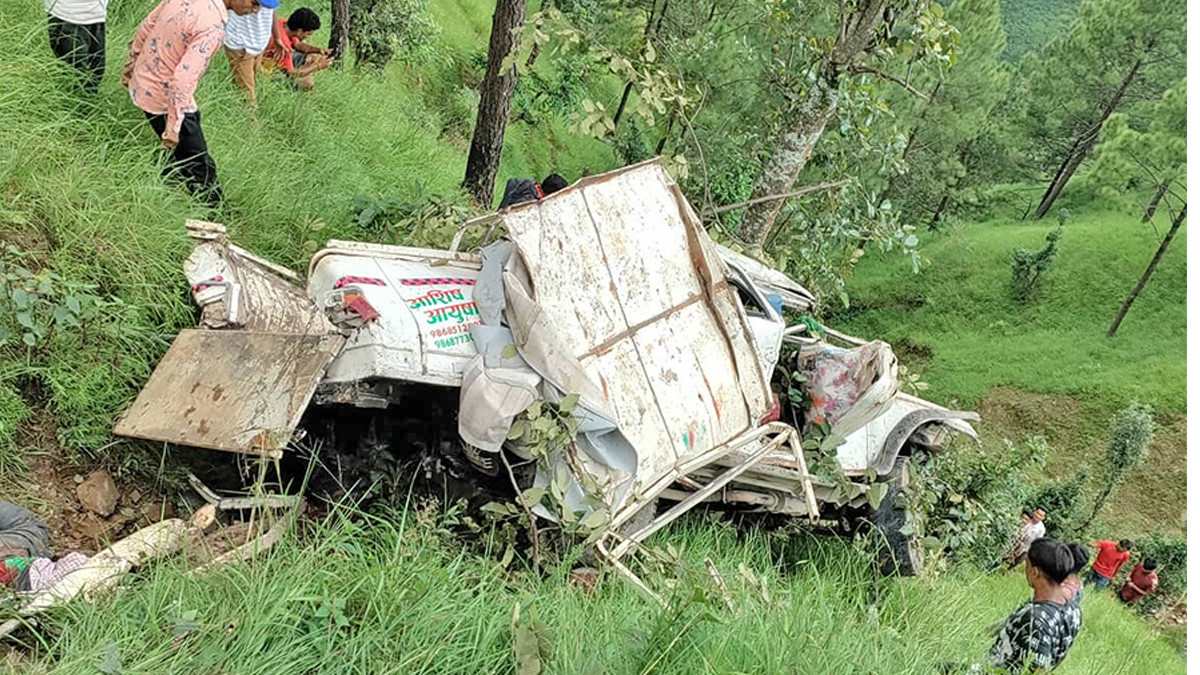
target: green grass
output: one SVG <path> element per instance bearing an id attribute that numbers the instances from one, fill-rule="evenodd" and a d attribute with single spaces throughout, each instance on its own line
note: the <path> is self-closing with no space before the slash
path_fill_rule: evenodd
<path id="1" fill-rule="evenodd" d="M 1185 518 L 1180 504 L 1185 490 L 1186 332 L 1185 299 L 1186 225 L 1112 340 L 1104 336 L 1114 314 L 1150 260 L 1167 225 L 1165 212 L 1156 218 L 1155 229 L 1141 224 L 1139 214 L 1115 209 L 1078 211 L 1066 226 L 1057 257 L 1036 300 L 1022 307 L 1008 295 L 1012 247 L 1041 248 L 1053 221 L 1032 223 L 1001 219 L 962 226 L 943 235 L 925 235 L 924 255 L 928 263 L 917 276 L 900 256 L 866 256 L 850 284 L 852 307 L 830 318 L 831 324 L 852 334 L 886 340 L 895 346 L 900 360 L 921 373 L 931 387 L 922 395 L 938 402 L 981 409 L 986 446 L 995 449 L 1004 436 L 1018 440 L 1031 433 L 1046 436 L 1054 448 L 1049 464 L 1051 475 L 1068 475 L 1084 460 L 1098 467 L 1108 438 L 1110 416 L 1134 397 L 1153 404 L 1160 427 L 1148 462 L 1115 497 L 1105 526 L 1133 538 L 1160 524 L 1182 532 Z"/>
<path id="2" fill-rule="evenodd" d="M 979 660 L 991 644 L 983 628 L 1008 613 L 1030 594 L 1021 574 L 991 577 L 960 573 L 939 581 L 872 582 L 866 557 L 841 540 L 802 535 L 787 540 L 694 516 L 678 524 L 653 543 L 680 550 L 673 609 L 663 609 L 614 576 L 605 576 L 590 594 L 565 581 L 565 568 L 539 578 L 520 568 L 502 572 L 494 557 L 480 556 L 438 533 L 437 521 L 411 515 L 357 525 L 336 518 L 302 545 L 289 540 L 252 566 L 235 565 L 200 577 L 187 577 L 170 564 L 148 570 L 133 587 L 96 605 L 74 603 L 53 615 L 41 632 L 53 643 L 31 643 L 32 655 L 21 672 L 88 673 L 115 651 L 126 674 L 354 672 L 389 673 L 514 673 L 514 608 L 520 606 L 521 626 L 542 625 L 534 631 L 545 639 L 544 673 L 588 673 L 930 673 L 938 662 Z M 1084 597 L 1085 627 L 1059 674 L 1068 675 L 1099 672 L 1164 675 L 1184 672 L 1183 660 L 1143 622 L 1108 597 Z M 703 566 L 707 555 L 723 575 L 735 614 L 728 609 Z M 172 646 L 187 613 L 195 612 L 190 630 Z"/>
<path id="3" fill-rule="evenodd" d="M 1012 247 L 1042 248 L 1046 233 L 1056 225 L 1050 220 L 1035 223 L 1001 220 L 969 225 L 944 236 L 927 236 L 923 252 L 929 263 L 918 276 L 899 257 L 866 257 L 850 285 L 855 307 L 838 315 L 838 325 L 857 334 L 888 339 L 917 356 L 931 349 L 933 356 L 921 367 L 935 397 L 956 396 L 964 405 L 976 405 L 993 386 L 1010 385 L 1037 392 L 1122 401 L 1136 397 L 1154 404 L 1160 412 L 1182 412 L 1185 408 L 1185 273 L 1186 228 L 1179 234 L 1157 272 L 1127 316 L 1115 339 L 1104 335 L 1116 311 L 1151 259 L 1165 225 L 1160 216 L 1157 233 L 1131 215 L 1115 212 L 1085 212 L 1072 217 L 1060 242 L 1059 255 L 1045 279 L 1041 295 L 1027 306 L 1020 305 L 1007 293 Z"/>
<path id="4" fill-rule="evenodd" d="M 207 139 L 228 199 L 220 212 L 211 212 L 160 180 L 155 136 L 118 82 L 126 41 L 154 2 L 139 0 L 112 7 L 108 29 L 108 74 L 95 101 L 82 101 L 66 87 L 66 70 L 48 51 L 42 9 L 32 5 L 11 8 L 0 36 L 11 48 L 0 75 L 0 236 L 71 282 L 90 283 L 110 305 L 86 336 L 60 332 L 40 349 L 0 348 L 0 385 L 6 402 L 16 390 L 34 394 L 57 415 L 63 445 L 84 458 L 108 443 L 111 421 L 138 390 L 174 333 L 193 321 L 180 264 L 190 247 L 182 225 L 186 217 L 223 221 L 240 244 L 296 269 L 304 269 L 314 247 L 330 238 L 374 239 L 379 234 L 358 230 L 352 205 L 356 195 L 410 200 L 423 193 L 461 202 L 459 187 L 466 162 L 467 138 L 443 129 L 471 128 L 475 113 L 460 102 L 471 95 L 454 64 L 466 61 L 464 50 L 486 44 L 491 20 L 452 20 L 454 11 L 471 17 L 490 17 L 490 4 L 477 0 L 433 2 L 432 11 L 448 27 L 430 59 L 372 74 L 348 70 L 322 73 L 315 90 L 302 95 L 275 81 L 260 81 L 258 115 L 248 112 L 232 83 L 224 57 L 217 54 L 197 93 Z M 554 169 L 574 180 L 585 166 L 599 172 L 613 167 L 614 158 L 607 144 L 572 133 L 565 112 L 534 128 L 511 123 L 497 182 L 497 196 L 508 176 L 543 176 Z M 0 416 L 0 442 L 10 438 L 24 408 L 6 403 Z M 98 459 L 118 464 L 131 458 L 123 448 Z"/>

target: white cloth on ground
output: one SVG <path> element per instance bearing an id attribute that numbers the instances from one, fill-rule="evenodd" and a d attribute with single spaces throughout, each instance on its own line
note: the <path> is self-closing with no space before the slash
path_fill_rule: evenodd
<path id="1" fill-rule="evenodd" d="M 29 578 L 30 590 L 35 592 L 45 590 L 52 587 L 71 573 L 83 568 L 90 560 L 89 556 L 76 552 L 72 552 L 54 561 L 47 558 L 37 558 L 32 561 L 29 570 Z"/>

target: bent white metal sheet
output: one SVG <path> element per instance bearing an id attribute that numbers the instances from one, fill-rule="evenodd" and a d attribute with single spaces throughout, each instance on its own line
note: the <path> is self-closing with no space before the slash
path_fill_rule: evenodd
<path id="1" fill-rule="evenodd" d="M 587 179 L 540 201 L 513 207 L 500 215 L 527 265 L 538 306 L 552 319 L 613 410 L 621 429 L 635 446 L 639 456 L 638 481 L 650 484 L 693 455 L 728 442 L 754 425 L 769 407 L 770 396 L 744 316 L 713 243 L 708 239 L 673 182 L 657 162 L 650 162 Z"/>
<path id="2" fill-rule="evenodd" d="M 132 405 L 113 427 L 116 435 L 226 451 L 278 456 L 287 445 L 326 368 L 345 341 L 341 335 L 283 334 L 187 329 L 179 334 Z"/>

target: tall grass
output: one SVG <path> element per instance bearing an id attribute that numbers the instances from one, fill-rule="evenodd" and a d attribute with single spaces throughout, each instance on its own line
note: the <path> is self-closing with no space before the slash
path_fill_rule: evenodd
<path id="1" fill-rule="evenodd" d="M 590 593 L 566 581 L 566 567 L 539 579 L 525 569 L 501 570 L 494 556 L 480 555 L 443 533 L 436 519 L 408 515 L 353 520 L 336 515 L 301 543 L 290 539 L 253 565 L 236 565 L 193 578 L 168 563 L 149 570 L 132 587 L 96 605 L 73 603 L 51 617 L 41 630 L 43 644 L 30 637 L 29 672 L 88 673 L 115 652 L 125 673 L 514 673 L 514 609 L 520 607 L 517 622 L 545 641 L 544 673 L 662 673 L 930 673 L 938 663 L 980 660 L 991 643 L 984 626 L 1009 612 L 1029 593 L 1020 574 L 992 578 L 963 573 L 937 581 L 873 581 L 868 558 L 845 541 L 806 535 L 783 539 L 694 516 L 653 542 L 680 551 L 673 608 L 663 609 L 614 576 L 605 576 Z M 1096 672 L 1182 674 L 1183 661 L 1141 621 L 1108 597 L 1086 597 L 1084 630 L 1060 672 L 1067 675 Z M 728 586 L 730 610 L 705 571 L 703 559 L 710 556 Z"/>
<path id="2" fill-rule="evenodd" d="M 227 197 L 219 212 L 210 210 L 161 180 L 157 139 L 118 81 L 126 43 L 154 1 L 131 0 L 111 6 L 108 29 L 108 73 L 95 100 L 81 99 L 68 85 L 70 72 L 49 53 L 42 10 L 35 3 L 7 7 L 0 38 L 8 46 L 0 72 L 0 238 L 31 254 L 36 263 L 74 282 L 91 283 L 110 306 L 90 335 L 60 331 L 43 349 L 0 348 L 0 459 L 11 465 L 13 431 L 28 411 L 14 395 L 18 392 L 53 410 L 61 442 L 78 458 L 118 464 L 136 457 L 125 449 L 96 456 L 97 449 L 108 445 L 111 422 L 141 385 L 176 331 L 193 320 L 180 263 L 191 247 L 182 226 L 186 217 L 223 221 L 241 245 L 302 271 L 314 247 L 331 238 L 372 239 L 381 235 L 357 228 L 353 204 L 356 196 L 410 200 L 422 194 L 458 202 L 467 146 L 464 135 L 444 132 L 473 124 L 470 93 L 455 65 L 469 61 L 468 45 L 486 46 L 490 21 L 456 22 L 424 62 L 397 64 L 381 72 L 329 71 L 320 74 L 315 90 L 302 95 L 276 80 L 260 79 L 258 113 L 249 112 L 232 82 L 224 55 L 216 55 L 197 92 L 206 137 Z M 599 172 L 612 166 L 614 156 L 605 144 L 573 134 L 565 112 L 534 128 L 511 124 L 496 190 L 509 175 L 542 176 L 556 169 L 573 180 L 585 166 Z M 437 17 L 452 9 L 474 16 L 491 16 L 487 3 L 474 0 L 446 0 L 433 6 Z M 295 7 L 292 3 L 277 10 L 284 16 Z"/>

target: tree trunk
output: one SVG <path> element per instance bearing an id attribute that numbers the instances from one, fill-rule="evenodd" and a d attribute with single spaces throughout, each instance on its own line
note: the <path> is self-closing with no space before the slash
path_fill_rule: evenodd
<path id="1" fill-rule="evenodd" d="M 1110 482 L 1098 495 L 1091 513 L 1087 519 L 1079 528 L 1080 531 L 1087 530 L 1098 516 L 1107 501 L 1116 487 L 1115 482 Z"/>
<path id="2" fill-rule="evenodd" d="M 836 74 L 827 66 L 812 85 L 777 147 L 762 169 L 750 196 L 751 200 L 789 191 L 809 158 L 816 142 L 822 134 L 838 103 L 838 90 Z M 758 248 L 762 246 L 784 204 L 784 200 L 774 200 L 749 207 L 744 211 L 736 236 L 745 244 Z"/>
<path id="3" fill-rule="evenodd" d="M 649 11 L 643 37 L 643 50 L 652 42 L 661 24 L 663 16 L 666 12 L 668 0 L 664 0 L 661 10 L 657 7 L 657 0 L 653 1 Z M 627 81 L 624 87 L 620 101 L 613 117 L 614 133 L 622 118 L 634 85 L 634 81 Z"/>
<path id="4" fill-rule="evenodd" d="M 664 134 L 656 146 L 655 155 L 658 156 L 662 154 L 673 127 L 675 120 L 674 114 L 668 118 L 668 125 Z"/>
<path id="5" fill-rule="evenodd" d="M 505 130 L 509 116 L 517 73 L 515 64 L 503 67 L 516 46 L 516 30 L 523 24 L 525 12 L 525 0 L 497 0 L 490 37 L 486 73 L 480 88 L 480 103 L 462 187 L 481 204 L 490 207 L 493 199 L 494 186 L 503 147 Z"/>
<path id="6" fill-rule="evenodd" d="M 1165 236 L 1150 263 L 1140 279 L 1123 303 L 1107 332 L 1107 337 L 1112 338 L 1115 334 L 1131 306 L 1140 294 L 1155 271 L 1177 232 L 1182 225 L 1186 217 L 1186 203 L 1173 220 L 1171 227 Z"/>
<path id="7" fill-rule="evenodd" d="M 929 231 L 937 231 L 939 222 L 942 215 L 948 204 L 950 196 L 949 189 L 943 195 L 928 225 Z"/>
<path id="8" fill-rule="evenodd" d="M 1142 222 L 1147 223 L 1151 221 L 1157 210 L 1160 201 L 1170 186 L 1165 182 L 1158 185 L 1155 193 L 1145 209 Z"/>
<path id="9" fill-rule="evenodd" d="M 1047 214 L 1081 163 L 1090 153 L 1096 142 L 1103 124 L 1117 108 L 1129 87 L 1136 78 L 1142 65 L 1142 61 L 1138 60 L 1133 65 L 1117 89 L 1107 102 L 1098 119 L 1077 138 L 1055 177 L 1048 187 L 1034 215 L 1035 220 L 1040 219 Z"/>
<path id="10" fill-rule="evenodd" d="M 626 106 L 633 87 L 633 82 L 631 81 L 626 83 L 619 103 L 613 117 L 614 134 L 615 132 L 615 128 L 618 126 Z"/>
<path id="11" fill-rule="evenodd" d="M 329 49 L 331 50 L 331 57 L 335 66 L 339 66 L 346 51 L 349 37 L 350 21 L 350 0 L 331 0 Z"/>
<path id="12" fill-rule="evenodd" d="M 540 43 L 535 42 L 527 59 L 526 64 L 526 69 L 532 69 L 540 55 Z M 541 11 L 543 12 L 554 7 L 554 0 L 544 0 L 541 6 Z"/>
<path id="13" fill-rule="evenodd" d="M 890 0 L 860 0 L 854 11 L 843 19 L 832 53 L 820 67 L 815 80 L 805 92 L 804 99 L 788 121 L 782 138 L 760 172 L 751 195 L 751 199 L 785 193 L 791 189 L 799 173 L 805 166 L 815 144 L 824 131 L 839 102 L 839 83 L 846 70 L 878 40 L 878 29 Z M 761 249 L 784 203 L 782 199 L 749 206 L 744 213 L 736 234 L 741 241 L 755 249 Z"/>

